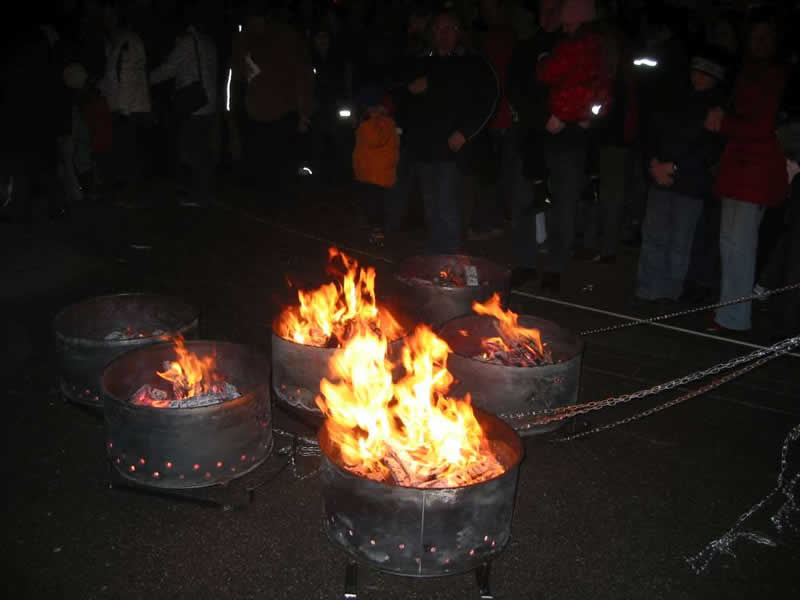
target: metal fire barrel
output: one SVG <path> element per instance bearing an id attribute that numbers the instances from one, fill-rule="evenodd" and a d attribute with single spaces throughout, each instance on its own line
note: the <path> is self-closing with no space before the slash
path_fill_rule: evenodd
<path id="1" fill-rule="evenodd" d="M 192 341 L 186 343 L 186 349 L 200 357 L 215 356 L 217 369 L 231 383 L 235 385 L 241 396 L 215 405 L 191 408 L 160 408 L 131 404 L 131 396 L 144 384 L 156 385 L 161 381 L 154 372 L 162 369 L 163 362 L 177 359 L 173 343 L 166 343 L 139 348 L 116 359 L 106 369 L 103 377 L 107 455 L 115 470 L 123 477 L 141 485 L 159 488 L 196 488 L 219 484 L 240 477 L 258 467 L 270 454 L 273 445 L 272 422 L 269 386 L 269 363 L 263 355 L 245 346 L 226 342 Z"/>
<path id="2" fill-rule="evenodd" d="M 323 377 L 330 378 L 329 363 L 337 349 L 300 344 L 284 338 L 273 332 L 271 347 L 272 371 L 272 390 L 276 399 L 301 419 L 318 427 L 325 417 L 316 404 L 315 400 L 320 391 L 320 383 Z M 389 348 L 390 357 L 398 357 L 403 342 L 401 338 L 390 343 Z"/>
<path id="3" fill-rule="evenodd" d="M 474 301 L 485 302 L 495 293 L 499 294 L 503 302 L 507 299 L 510 287 L 510 269 L 483 258 L 463 255 L 418 255 L 406 259 L 397 266 L 392 282 L 393 293 L 402 304 L 404 311 L 415 316 L 417 321 L 436 327 L 455 317 L 470 313 Z M 442 285 L 437 281 L 440 271 L 453 266 L 472 266 L 476 268 L 477 280 L 476 285 Z"/>
<path id="4" fill-rule="evenodd" d="M 523 452 L 520 439 L 509 426 L 491 415 L 475 409 L 475 413 L 500 462 L 507 468 L 503 474 L 490 480 L 459 488 L 427 489 L 396 486 L 359 477 L 340 466 L 337 451 L 327 434 L 325 426 L 320 429 L 319 441 L 322 452 L 321 469 L 324 526 L 329 539 L 357 561 L 386 572 L 413 577 L 433 577 L 469 571 L 488 561 L 504 549 L 510 538 L 519 467 Z"/>
<path id="5" fill-rule="evenodd" d="M 493 317 L 472 314 L 456 318 L 443 325 L 437 334 L 446 341 L 453 351 L 449 356 L 447 366 L 456 380 L 450 389 L 449 396 L 460 397 L 469 392 L 474 405 L 505 420 L 521 435 L 533 435 L 549 432 L 559 428 L 562 422 L 555 421 L 550 424 L 530 426 L 534 412 L 578 403 L 582 359 L 584 344 L 582 339 L 550 321 L 529 315 L 519 315 L 519 325 L 539 329 L 542 341 L 552 353 L 554 364 L 530 367 L 507 366 L 476 359 L 482 352 L 481 340 L 498 335 Z"/>
<path id="6" fill-rule="evenodd" d="M 161 295 L 138 293 L 127 293 L 90 298 L 62 309 L 54 318 L 53 323 L 60 374 L 60 387 L 63 395 L 73 402 L 102 411 L 101 380 L 105 366 L 119 356 L 134 349 L 162 342 L 164 337 L 157 335 L 147 335 L 143 337 L 110 340 L 105 337 L 114 330 L 123 330 L 130 327 L 134 331 L 151 332 L 160 330 L 169 335 L 181 334 L 188 339 L 197 337 L 199 316 L 196 309 L 179 299 Z"/>

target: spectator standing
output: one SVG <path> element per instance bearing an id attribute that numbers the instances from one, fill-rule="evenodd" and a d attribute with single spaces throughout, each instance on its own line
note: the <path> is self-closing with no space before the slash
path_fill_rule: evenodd
<path id="1" fill-rule="evenodd" d="M 780 205 L 785 199 L 787 187 L 786 162 L 776 134 L 777 116 L 786 79 L 786 70 L 775 62 L 777 37 L 776 24 L 769 17 L 754 19 L 750 28 L 746 56 L 735 85 L 732 110 L 717 108 L 710 111 L 705 124 L 709 130 L 721 133 L 726 141 L 713 191 L 721 198 L 720 248 L 722 269 L 720 301 L 723 302 L 751 294 L 754 285 L 759 226 L 766 207 Z M 751 326 L 751 302 L 735 304 L 717 309 L 710 330 L 749 330 Z"/>
<path id="2" fill-rule="evenodd" d="M 493 116 L 498 97 L 498 85 L 492 69 L 482 56 L 467 51 L 462 42 L 462 32 L 460 20 L 451 12 L 440 12 L 432 21 L 432 47 L 429 55 L 417 64 L 415 78 L 407 85 L 413 100 L 408 104 L 407 131 L 409 149 L 415 160 L 424 202 L 429 251 L 437 253 L 458 253 L 461 248 L 462 183 L 463 171 L 470 168 L 474 141 Z"/>
<path id="3" fill-rule="evenodd" d="M 215 176 L 219 153 L 218 148 L 219 127 L 218 116 L 218 65 L 217 48 L 210 36 L 204 32 L 200 13 L 190 13 L 189 24 L 176 40 L 174 47 L 163 63 L 150 73 L 150 83 L 157 84 L 170 79 L 175 79 L 176 93 L 199 81 L 206 94 L 207 103 L 189 114 L 175 114 L 178 119 L 179 155 L 182 163 L 189 167 L 190 173 L 189 197 L 181 202 L 182 206 L 197 207 L 207 207 L 213 199 L 216 180 Z"/>
<path id="4" fill-rule="evenodd" d="M 106 4 L 104 8 L 103 18 L 106 35 L 104 75 L 98 86 L 105 97 L 112 114 L 113 148 L 109 167 L 110 189 L 112 193 L 118 183 L 127 188 L 141 181 L 145 173 L 144 152 L 144 137 L 151 115 L 151 104 L 147 74 L 147 60 L 145 47 L 140 37 L 126 26 L 115 4 Z"/>
<path id="5" fill-rule="evenodd" d="M 690 89 L 670 107 L 653 114 L 650 141 L 652 145 L 647 152 L 650 175 L 652 179 L 642 231 L 642 246 L 639 261 L 636 297 L 643 300 L 679 300 L 689 265 L 693 237 L 705 200 L 710 197 L 713 180 L 712 169 L 718 160 L 722 145 L 718 135 L 707 130 L 704 125 L 709 110 L 722 102 L 724 97 L 719 85 L 724 77 L 724 67 L 721 60 L 710 51 L 693 56 L 690 65 Z"/>
<path id="6" fill-rule="evenodd" d="M 594 0 L 566 0 L 561 7 L 561 23 L 566 36 L 557 43 L 551 56 L 543 58 L 537 66 L 537 77 L 548 86 L 548 109 L 551 114 L 544 128 L 551 134 L 546 143 L 546 156 L 549 173 L 548 183 L 554 205 L 548 216 L 549 253 L 541 284 L 543 291 L 560 293 L 561 275 L 565 270 L 572 254 L 575 231 L 575 217 L 578 200 L 585 187 L 589 120 L 598 110 L 594 106 L 606 107 L 610 99 L 610 83 L 607 59 L 603 45 L 603 36 L 591 26 L 595 16 Z"/>
<path id="7" fill-rule="evenodd" d="M 481 16 L 485 30 L 479 36 L 481 50 L 488 60 L 497 78 L 500 94 L 496 112 L 487 129 L 488 141 L 488 150 L 490 158 L 488 172 L 478 176 L 479 184 L 471 220 L 472 224 L 468 232 L 468 238 L 476 240 L 490 239 L 502 235 L 506 205 L 510 200 L 513 193 L 513 170 L 515 145 L 510 132 L 512 125 L 511 107 L 505 93 L 506 82 L 515 44 L 515 33 L 506 20 L 505 9 L 499 0 L 482 0 L 480 4 Z"/>
<path id="8" fill-rule="evenodd" d="M 537 209 L 543 207 L 546 193 L 545 180 L 547 176 L 545 149 L 550 137 L 557 128 L 548 109 L 548 88 L 536 78 L 535 66 L 539 58 L 549 55 L 561 36 L 561 0 L 539 0 L 539 27 L 532 37 L 517 45 L 512 55 L 506 89 L 512 112 L 514 123 L 512 133 L 516 150 L 516 160 L 513 165 L 514 190 L 511 203 L 512 225 L 513 265 L 511 287 L 519 287 L 537 279 L 536 261 L 539 251 L 535 231 Z"/>
<path id="9" fill-rule="evenodd" d="M 309 50 L 305 41 L 281 16 L 278 8 L 264 9 L 264 3 L 254 2 L 248 5 L 244 32 L 234 38 L 232 48 L 232 91 L 236 93 L 240 81 L 245 83 L 244 101 L 245 109 L 244 121 L 238 127 L 243 139 L 245 168 L 260 193 L 264 194 L 268 210 L 288 209 L 296 201 L 299 135 L 307 133 L 311 122 L 313 83 L 313 76 Z"/>

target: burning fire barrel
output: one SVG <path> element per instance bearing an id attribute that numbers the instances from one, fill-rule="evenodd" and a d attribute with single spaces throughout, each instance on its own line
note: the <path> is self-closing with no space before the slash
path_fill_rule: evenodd
<path id="1" fill-rule="evenodd" d="M 542 341 L 550 359 L 539 364 L 521 366 L 486 360 L 484 341 L 496 337 L 498 332 L 495 319 L 489 316 L 473 314 L 451 319 L 440 328 L 438 335 L 447 342 L 453 352 L 450 356 L 448 366 L 456 381 L 451 389 L 455 395 L 470 393 L 474 405 L 503 419 L 523 436 L 554 431 L 561 423 L 557 421 L 545 425 L 529 426 L 532 412 L 569 405 L 577 404 L 584 344 L 580 338 L 550 321 L 528 315 L 519 315 L 519 326 L 539 330 Z"/>
<path id="2" fill-rule="evenodd" d="M 91 298 L 69 306 L 60 311 L 53 320 L 53 326 L 60 369 L 60 385 L 63 395 L 73 402 L 98 409 L 102 409 L 101 381 L 104 367 L 114 359 L 131 350 L 163 341 L 163 336 L 181 334 L 189 338 L 196 337 L 198 328 L 198 311 L 180 299 L 152 294 L 120 294 Z"/>
<path id="3" fill-rule="evenodd" d="M 170 343 L 146 346 L 119 357 L 106 368 L 103 378 L 108 458 L 122 477 L 142 485 L 161 488 L 195 488 L 218 484 L 240 477 L 258 467 L 269 455 L 273 446 L 268 362 L 262 355 L 242 345 L 226 342 L 192 341 L 185 344 L 185 353 L 196 362 L 213 366 L 223 383 L 214 384 L 212 392 L 201 396 L 170 399 L 166 393 L 157 393 L 180 364 L 183 368 L 179 375 L 188 373 L 183 352 L 177 351 L 181 362 L 175 362 L 177 347 Z M 169 365 L 166 373 L 156 373 Z"/>
<path id="4" fill-rule="evenodd" d="M 390 573 L 419 577 L 429 577 L 460 573 L 475 569 L 501 552 L 509 540 L 518 476 L 518 467 L 523 454 L 520 439 L 509 426 L 490 415 L 475 409 L 475 415 L 497 459 L 505 470 L 495 477 L 466 486 L 441 488 L 405 487 L 362 477 L 343 467 L 340 456 L 325 427 L 320 429 L 319 441 L 322 452 L 321 475 L 325 530 L 329 538 L 358 562 Z"/>
<path id="5" fill-rule="evenodd" d="M 497 291 L 504 300 L 507 296 L 510 286 L 510 270 L 486 259 L 462 255 L 421 255 L 408 258 L 398 265 L 394 275 L 395 294 L 402 303 L 404 311 L 414 315 L 419 321 L 435 327 L 455 317 L 469 313 L 473 302 L 486 300 Z"/>

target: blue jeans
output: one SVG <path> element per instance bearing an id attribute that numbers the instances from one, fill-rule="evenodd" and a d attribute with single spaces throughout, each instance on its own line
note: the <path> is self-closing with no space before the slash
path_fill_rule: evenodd
<path id="1" fill-rule="evenodd" d="M 720 298 L 721 302 L 752 294 L 755 278 L 756 258 L 759 227 L 765 208 L 760 205 L 724 198 L 721 201 L 720 239 L 721 268 L 722 272 Z M 718 324 L 730 329 L 747 330 L 751 328 L 751 302 L 745 302 L 717 309 L 715 319 Z"/>
<path id="2" fill-rule="evenodd" d="M 689 264 L 694 234 L 703 206 L 703 200 L 674 192 L 663 188 L 651 187 L 649 191 L 645 217 L 642 229 L 642 244 L 638 268 L 637 297 L 650 300 L 665 298 L 675 300 L 681 295 Z"/>
<path id="3" fill-rule="evenodd" d="M 462 176 L 454 162 L 418 162 L 416 166 L 419 177 L 424 206 L 425 219 L 428 238 L 428 250 L 433 253 L 458 253 L 461 249 L 461 190 Z"/>

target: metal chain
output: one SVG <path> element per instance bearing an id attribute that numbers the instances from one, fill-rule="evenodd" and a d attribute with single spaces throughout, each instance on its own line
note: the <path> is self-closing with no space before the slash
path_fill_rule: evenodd
<path id="1" fill-rule="evenodd" d="M 742 364 L 758 360 L 765 356 L 783 354 L 800 343 L 800 335 L 782 341 L 769 347 L 757 350 L 751 353 L 678 378 L 665 383 L 631 393 L 609 398 L 603 400 L 554 408 L 515 413 L 502 413 L 498 415 L 502 418 L 517 421 L 530 418 L 533 419 L 517 427 L 518 430 L 526 430 L 536 426 L 562 420 L 608 407 L 627 403 L 634 400 L 657 394 L 736 367 Z"/>
<path id="2" fill-rule="evenodd" d="M 592 434 L 611 429 L 618 426 L 633 422 L 659 412 L 710 391 L 764 364 L 788 351 L 788 349 L 764 357 L 751 364 L 712 381 L 707 384 L 655 407 L 605 425 L 558 439 L 559 442 L 564 442 L 585 437 Z"/>
<path id="3" fill-rule="evenodd" d="M 731 527 L 721 536 L 710 543 L 702 550 L 696 554 L 685 559 L 688 564 L 695 574 L 700 574 L 706 570 L 714 557 L 722 553 L 734 556 L 732 545 L 737 539 L 744 538 L 764 545 L 775 546 L 775 542 L 766 536 L 752 532 L 742 532 L 738 531 L 745 521 L 758 511 L 781 491 L 787 500 L 770 519 L 779 533 L 787 523 L 791 529 L 796 530 L 792 524 L 787 522 L 787 516 L 798 510 L 794 493 L 800 479 L 800 472 L 786 482 L 785 477 L 788 464 L 788 454 L 790 444 L 797 442 L 800 437 L 800 424 L 796 424 L 784 440 L 781 451 L 781 464 L 776 487 L 739 517 Z"/>
<path id="4" fill-rule="evenodd" d="M 320 456 L 321 452 L 318 443 L 315 439 L 290 432 L 274 427 L 273 432 L 290 438 L 290 444 L 283 447 L 278 450 L 278 454 L 288 455 L 288 463 L 296 480 L 301 481 L 308 479 L 316 475 L 319 471 L 319 467 L 306 473 L 300 473 L 297 467 L 297 456 L 303 457 Z"/>
<path id="5" fill-rule="evenodd" d="M 800 288 L 800 282 L 799 282 L 766 291 L 760 294 L 754 294 L 714 304 L 677 311 L 643 319 L 639 319 L 611 326 L 582 331 L 579 335 L 583 336 L 607 332 L 630 327 L 666 320 L 677 317 L 695 313 L 708 311 L 714 309 L 749 301 L 758 300 L 762 300 L 773 295 Z"/>

